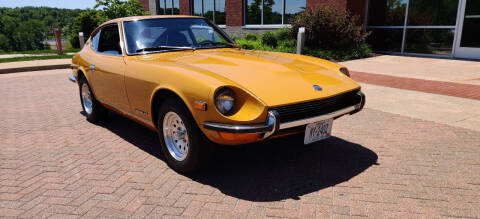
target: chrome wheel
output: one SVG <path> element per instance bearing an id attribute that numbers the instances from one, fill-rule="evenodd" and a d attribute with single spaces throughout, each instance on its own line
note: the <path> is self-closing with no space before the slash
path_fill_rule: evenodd
<path id="1" fill-rule="evenodd" d="M 187 130 L 184 123 L 178 114 L 174 112 L 168 112 L 165 116 L 163 120 L 163 134 L 165 143 L 169 152 L 174 159 L 178 161 L 183 161 L 187 156 L 189 148 L 189 143 Z"/>
<path id="2" fill-rule="evenodd" d="M 93 110 L 92 105 L 92 98 L 90 90 L 88 85 L 85 81 L 85 83 L 83 83 L 81 91 L 82 99 L 83 106 L 86 113 L 90 115 L 91 114 Z"/>

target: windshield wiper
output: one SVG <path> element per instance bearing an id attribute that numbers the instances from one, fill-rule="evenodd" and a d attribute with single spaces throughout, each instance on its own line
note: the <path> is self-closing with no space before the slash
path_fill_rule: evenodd
<path id="1" fill-rule="evenodd" d="M 241 48 L 241 46 L 237 44 L 226 42 L 211 42 L 211 44 L 216 45 L 220 45 L 229 46 L 233 48 Z M 203 47 L 206 48 L 215 48 L 213 47 Z"/>
<path id="2" fill-rule="evenodd" d="M 136 50 L 137 54 L 139 52 L 149 51 L 166 50 L 191 50 L 195 51 L 195 48 L 191 47 L 187 47 L 171 46 L 157 46 L 155 47 L 148 47 Z"/>

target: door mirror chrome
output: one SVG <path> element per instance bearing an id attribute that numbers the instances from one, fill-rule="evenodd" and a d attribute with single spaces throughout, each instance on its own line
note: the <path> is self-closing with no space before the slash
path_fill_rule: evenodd
<path id="1" fill-rule="evenodd" d="M 90 68 L 93 73 L 95 70 L 95 65 L 90 65 Z"/>

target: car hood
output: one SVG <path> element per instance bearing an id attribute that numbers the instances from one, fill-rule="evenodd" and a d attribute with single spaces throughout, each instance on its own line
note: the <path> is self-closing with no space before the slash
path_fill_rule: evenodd
<path id="1" fill-rule="evenodd" d="M 324 60 L 311 57 L 282 53 L 232 49 L 209 49 L 207 50 L 199 50 L 192 52 L 176 52 L 166 56 L 156 55 L 147 59 L 150 61 L 161 59 L 185 65 L 204 71 L 210 72 L 227 79 L 254 95 L 269 106 L 276 106 L 324 98 L 360 88 L 358 84 L 338 71 L 341 66 Z M 321 91 L 313 89 L 313 85 L 319 85 L 322 89 Z"/>

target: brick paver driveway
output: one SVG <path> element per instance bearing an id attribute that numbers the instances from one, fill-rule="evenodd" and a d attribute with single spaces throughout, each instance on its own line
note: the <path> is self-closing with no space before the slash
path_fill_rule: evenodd
<path id="1" fill-rule="evenodd" d="M 480 133 L 368 109 L 354 116 L 341 118 L 334 123 L 333 138 L 305 147 L 300 139 L 294 137 L 260 144 L 221 149 L 209 168 L 193 176 L 179 175 L 167 167 L 159 150 L 156 134 L 122 117 L 111 115 L 108 122 L 98 125 L 89 124 L 81 113 L 77 87 L 67 80 L 68 69 L 36 73 L 23 73 L 0 76 L 0 217 L 44 217 L 48 216 L 69 217 L 148 217 L 173 216 L 196 217 L 321 217 L 340 216 L 379 217 L 480 217 Z"/>

